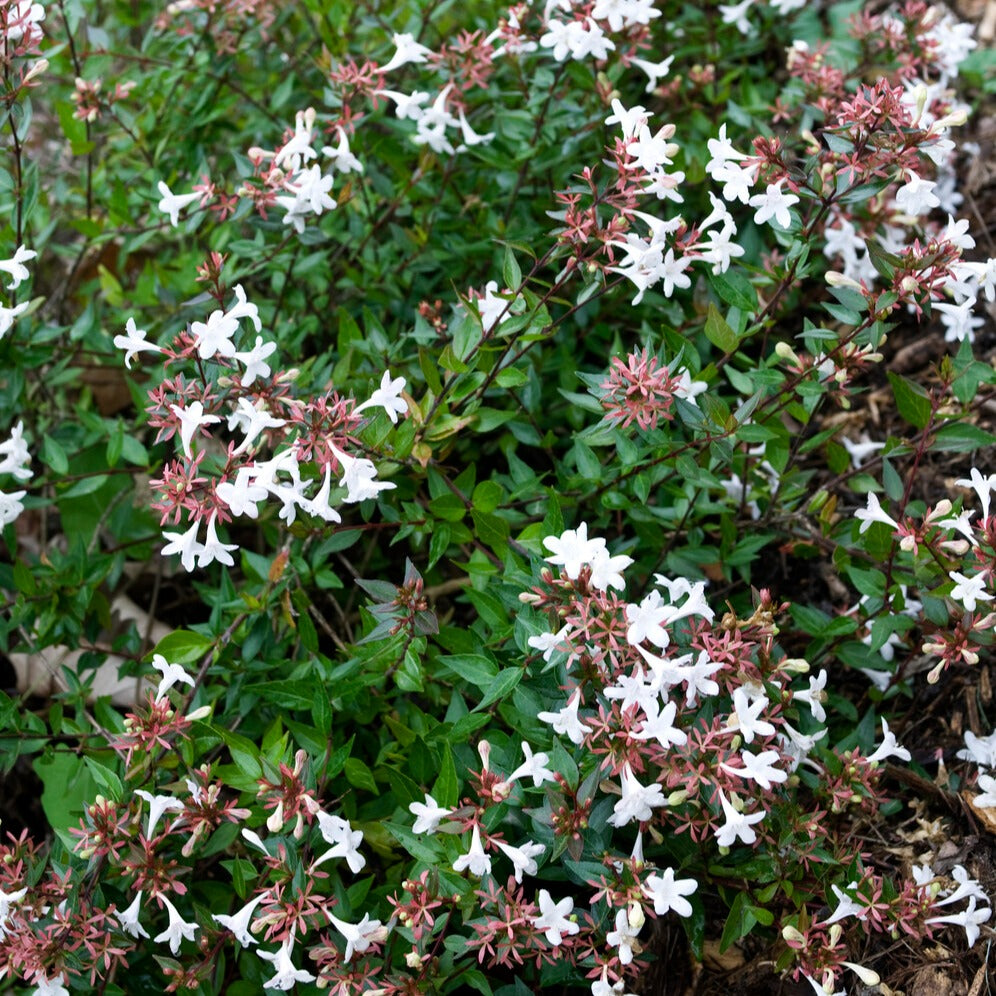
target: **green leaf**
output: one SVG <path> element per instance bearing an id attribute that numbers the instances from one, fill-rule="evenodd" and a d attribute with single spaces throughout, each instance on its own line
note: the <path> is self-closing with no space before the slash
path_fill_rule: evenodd
<path id="1" fill-rule="evenodd" d="M 707 338 L 725 354 L 733 353 L 737 347 L 739 340 L 735 332 L 721 315 L 715 305 L 710 303 L 708 309 L 704 330 Z"/>
<path id="2" fill-rule="evenodd" d="M 61 476 L 67 474 L 69 467 L 69 461 L 64 448 L 51 436 L 45 436 L 41 450 L 41 460 L 50 467 L 54 473 Z"/>
<path id="3" fill-rule="evenodd" d="M 724 274 L 712 274 L 709 278 L 709 282 L 717 294 L 724 302 L 745 312 L 752 313 L 757 309 L 757 295 L 754 288 L 746 277 L 734 270 L 729 270 Z"/>
<path id="4" fill-rule="evenodd" d="M 508 668 L 501 671 L 488 688 L 485 696 L 473 711 L 483 710 L 506 696 L 518 685 L 522 678 L 523 672 L 521 668 Z"/>
<path id="5" fill-rule="evenodd" d="M 498 675 L 498 666 L 484 655 L 464 654 L 454 655 L 442 656 L 439 661 L 456 675 L 483 689 L 487 690 Z"/>
<path id="6" fill-rule="evenodd" d="M 963 422 L 946 423 L 935 434 L 935 444 L 936 448 L 950 452 L 959 452 L 968 453 L 984 447 L 989 447 L 996 443 L 996 436 L 981 427 Z"/>
<path id="7" fill-rule="evenodd" d="M 753 928 L 759 921 L 756 915 L 756 908 L 751 905 L 750 898 L 747 893 L 741 892 L 735 898 L 721 936 L 719 948 L 721 953 L 728 949 L 734 943 L 749 934 Z"/>
<path id="8" fill-rule="evenodd" d="M 917 429 L 924 429 L 931 418 L 932 406 L 930 399 L 926 392 L 921 386 L 906 378 L 892 371 L 888 371 L 887 375 L 892 387 L 898 411 L 903 418 Z"/>
<path id="9" fill-rule="evenodd" d="M 213 640 L 201 634 L 189 630 L 181 629 L 169 634 L 160 641 L 154 649 L 154 653 L 162 655 L 168 662 L 176 664 L 189 664 L 202 658 L 213 645 Z"/>

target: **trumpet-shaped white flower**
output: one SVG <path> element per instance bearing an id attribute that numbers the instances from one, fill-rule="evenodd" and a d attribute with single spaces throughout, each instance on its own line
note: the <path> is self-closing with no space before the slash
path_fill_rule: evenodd
<path id="1" fill-rule="evenodd" d="M 222 914 L 211 914 L 212 918 L 221 926 L 231 931 L 235 938 L 244 948 L 257 943 L 256 939 L 250 933 L 251 918 L 257 906 L 267 898 L 270 893 L 263 893 L 252 900 L 235 913 L 230 915 Z"/>
<path id="2" fill-rule="evenodd" d="M 574 906 L 573 898 L 567 897 L 555 903 L 547 889 L 541 889 L 537 898 L 540 909 L 540 915 L 532 918 L 532 923 L 535 928 L 544 932 L 548 942 L 555 947 L 559 947 L 563 940 L 564 935 L 572 935 L 578 933 L 581 927 L 569 918 Z"/>
<path id="3" fill-rule="evenodd" d="M 176 955 L 179 951 L 181 939 L 193 940 L 194 934 L 199 928 L 198 923 L 184 921 L 177 910 L 166 896 L 160 893 L 158 897 L 165 907 L 169 916 L 169 922 L 167 928 L 152 939 L 156 943 L 168 942 L 172 954 Z"/>
<path id="4" fill-rule="evenodd" d="M 414 833 L 421 833 L 432 834 L 436 832 L 441 821 L 450 815 L 450 809 L 440 806 L 430 794 L 426 793 L 424 803 L 414 802 L 409 805 L 409 811 L 417 817 L 412 829 Z"/>
<path id="5" fill-rule="evenodd" d="M 697 889 L 697 881 L 693 879 L 676 880 L 674 868 L 667 868 L 660 874 L 651 874 L 643 882 L 641 888 L 644 894 L 652 900 L 656 914 L 662 916 L 672 910 L 682 917 L 690 917 L 693 912 L 692 906 L 685 897 L 694 893 Z"/>
<path id="6" fill-rule="evenodd" d="M 202 195 L 198 192 L 180 195 L 174 195 L 164 181 L 159 181 L 157 187 L 162 198 L 158 203 L 158 210 L 169 215 L 171 227 L 177 227 L 179 220 L 179 212 L 189 205 L 201 199 Z"/>
<path id="7" fill-rule="evenodd" d="M 479 824 L 475 823 L 472 832 L 471 844 L 468 852 L 459 856 L 453 864 L 453 870 L 460 872 L 468 869 L 473 876 L 480 877 L 491 872 L 491 858 L 484 850 L 481 840 Z"/>
<path id="8" fill-rule="evenodd" d="M 578 711 L 581 704 L 581 690 L 577 689 L 563 708 L 556 712 L 542 711 L 537 714 L 537 718 L 543 722 L 552 724 L 554 732 L 566 736 L 576 745 L 581 745 L 584 741 L 585 734 L 592 733 L 591 728 L 580 721 Z"/>
<path id="9" fill-rule="evenodd" d="M 958 572 L 951 571 L 948 576 L 957 583 L 950 593 L 951 598 L 962 603 L 967 611 L 974 612 L 978 601 L 992 601 L 994 596 L 986 592 L 986 579 L 984 573 L 968 577 Z"/>
<path id="10" fill-rule="evenodd" d="M 0 261 L 0 272 L 7 272 L 13 280 L 8 286 L 8 290 L 16 290 L 24 280 L 29 279 L 30 273 L 24 263 L 36 257 L 37 252 L 26 249 L 24 245 L 19 245 L 12 258 Z"/>
<path id="11" fill-rule="evenodd" d="M 867 496 L 867 505 L 865 509 L 860 509 L 855 512 L 855 517 L 862 523 L 858 533 L 864 534 L 874 522 L 880 522 L 895 530 L 899 530 L 899 524 L 883 510 L 877 496 L 870 491 Z"/>
<path id="12" fill-rule="evenodd" d="M 271 962 L 275 970 L 275 975 L 262 983 L 264 988 L 285 991 L 292 989 L 297 982 L 307 983 L 314 982 L 316 977 L 305 970 L 295 968 L 292 959 L 294 939 L 292 933 L 284 941 L 276 952 L 257 951 L 258 956 L 263 960 Z"/>

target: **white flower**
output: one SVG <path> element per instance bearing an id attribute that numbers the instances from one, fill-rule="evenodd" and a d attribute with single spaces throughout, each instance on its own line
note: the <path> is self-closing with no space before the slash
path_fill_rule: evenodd
<path id="1" fill-rule="evenodd" d="M 30 453 L 23 437 L 23 421 L 19 421 L 12 429 L 10 437 L 0 444 L 0 454 L 3 458 L 0 462 L 0 473 L 9 473 L 20 481 L 25 481 L 30 479 L 32 475 L 30 469 Z"/>
<path id="2" fill-rule="evenodd" d="M 354 954 L 363 954 L 370 948 L 371 944 L 382 942 L 388 933 L 379 920 L 370 920 L 369 914 L 365 914 L 359 923 L 354 925 L 339 919 L 330 913 L 329 918 L 331 922 L 345 938 L 347 943 L 345 958 L 347 962 L 351 960 Z"/>
<path id="3" fill-rule="evenodd" d="M 548 754 L 541 752 L 534 755 L 530 746 L 525 740 L 521 744 L 525 758 L 524 763 L 514 770 L 505 781 L 511 783 L 523 777 L 531 777 L 535 788 L 540 787 L 545 781 L 555 782 L 554 773 L 547 767 L 549 760 Z"/>
<path id="4" fill-rule="evenodd" d="M 790 206 L 799 202 L 799 198 L 792 194 L 786 194 L 782 192 L 782 186 L 785 181 L 781 180 L 774 184 L 768 184 L 764 193 L 751 196 L 748 202 L 750 206 L 757 208 L 754 217 L 755 224 L 762 224 L 773 218 L 778 227 L 788 228 L 791 223 Z"/>
<path id="5" fill-rule="evenodd" d="M 581 704 L 581 690 L 577 689 L 569 700 L 567 705 L 557 712 L 545 711 L 538 713 L 537 717 L 540 721 L 552 724 L 554 732 L 566 736 L 576 745 L 581 745 L 584 741 L 585 734 L 592 733 L 591 729 L 579 720 L 578 710 Z"/>
<path id="6" fill-rule="evenodd" d="M 407 403 L 400 397 L 407 383 L 404 377 L 392 379 L 389 371 L 385 370 L 379 386 L 367 401 L 358 406 L 354 410 L 354 415 L 370 407 L 383 407 L 393 424 L 397 424 L 398 416 L 408 412 Z"/>
<path id="7" fill-rule="evenodd" d="M 912 169 L 906 171 L 910 177 L 909 181 L 896 192 L 895 200 L 898 208 L 901 212 L 915 217 L 928 212 L 941 204 L 938 198 L 933 192 L 937 184 L 933 181 L 920 178 Z"/>
<path id="8" fill-rule="evenodd" d="M 8 290 L 16 290 L 20 285 L 22 281 L 29 278 L 30 274 L 24 263 L 36 257 L 37 253 L 31 250 L 27 250 L 23 245 L 19 245 L 13 258 L 0 261 L 0 272 L 7 272 L 11 277 L 13 282 L 8 285 Z"/>
<path id="9" fill-rule="evenodd" d="M 160 795 L 153 795 L 141 789 L 135 789 L 135 794 L 149 803 L 150 808 L 146 834 L 147 840 L 152 840 L 157 825 L 163 814 L 167 812 L 183 812 L 184 808 L 183 802 L 170 796 Z"/>
<path id="10" fill-rule="evenodd" d="M 10 909 L 13 904 L 23 899 L 27 892 L 27 888 L 25 887 L 18 890 L 7 893 L 0 889 L 0 941 L 6 934 L 5 926 L 8 921 L 10 913 Z"/>
<path id="11" fill-rule="evenodd" d="M 855 516 L 862 524 L 859 530 L 860 535 L 866 532 L 873 522 L 880 522 L 889 526 L 894 530 L 898 530 L 899 524 L 883 510 L 877 496 L 870 491 L 867 496 L 867 507 L 856 511 Z"/>
<path id="12" fill-rule="evenodd" d="M 776 750 L 768 750 L 756 755 L 744 749 L 740 754 L 744 767 L 737 768 L 722 762 L 719 766 L 729 774 L 756 782 L 763 789 L 770 790 L 773 783 L 784 783 L 788 777 L 787 772 L 775 766 L 781 757 Z"/>
<path id="13" fill-rule="evenodd" d="M 0 339 L 10 330 L 16 318 L 28 309 L 30 302 L 23 302 L 13 308 L 8 308 L 4 306 L 0 306 Z"/>
<path id="14" fill-rule="evenodd" d="M 751 814 L 745 814 L 737 810 L 725 796 L 721 790 L 717 790 L 725 818 L 723 826 L 717 831 L 716 838 L 717 844 L 721 847 L 730 847 L 737 838 L 747 845 L 753 844 L 758 839 L 752 825 L 761 821 L 765 815 L 763 811 Z"/>
<path id="15" fill-rule="evenodd" d="M 169 923 L 166 929 L 153 939 L 154 943 L 168 942 L 171 951 L 174 955 L 178 954 L 182 937 L 192 941 L 195 933 L 199 928 L 197 922 L 185 922 L 176 909 L 165 895 L 159 893 L 158 897 L 166 908 L 169 915 Z"/>
<path id="16" fill-rule="evenodd" d="M 476 306 L 481 318 L 483 331 L 489 333 L 495 326 L 503 323 L 512 317 L 509 301 L 498 294 L 498 288 L 497 281 L 492 280 L 487 282 L 484 295 L 476 300 Z"/>
<path id="17" fill-rule="evenodd" d="M 625 586 L 625 582 L 622 572 L 634 562 L 628 555 L 611 555 L 605 547 L 596 549 L 590 561 L 591 572 L 589 581 L 592 587 L 605 592 L 611 587 L 621 591 Z"/>
<path id="18" fill-rule="evenodd" d="M 139 891 L 127 910 L 116 910 L 115 915 L 122 930 L 134 938 L 142 937 L 149 938 L 148 934 L 139 921 L 139 912 L 143 892 Z"/>
<path id="19" fill-rule="evenodd" d="M 657 87 L 659 80 L 667 75 L 674 59 L 673 55 L 657 63 L 652 63 L 644 59 L 634 58 L 630 60 L 631 64 L 642 70 L 649 77 L 645 92 L 652 93 Z"/>
<path id="20" fill-rule="evenodd" d="M 613 814 L 606 822 L 618 828 L 634 820 L 641 821 L 649 820 L 652 816 L 652 808 L 665 806 L 667 802 L 661 784 L 654 782 L 646 787 L 639 782 L 627 760 L 620 771 L 621 797 L 615 804 Z"/>
<path id="21" fill-rule="evenodd" d="M 137 328 L 134 318 L 130 317 L 126 323 L 126 335 L 116 335 L 113 340 L 113 344 L 117 348 L 125 350 L 125 362 L 126 368 L 130 369 L 130 363 L 133 357 L 141 351 L 162 352 L 161 347 L 146 341 L 147 331 Z"/>
<path id="22" fill-rule="evenodd" d="M 910 751 L 898 745 L 895 735 L 890 731 L 887 721 L 882 718 L 883 742 L 868 759 L 869 763 L 879 762 L 889 757 L 896 757 L 907 762 L 911 760 Z"/>
<path id="23" fill-rule="evenodd" d="M 550 894 L 546 889 L 541 889 L 537 898 L 540 909 L 540 915 L 532 918 L 532 925 L 538 930 L 544 931 L 547 941 L 557 948 L 562 942 L 564 934 L 571 935 L 578 933 L 580 929 L 579 925 L 568 918 L 574 907 L 573 899 L 566 897 L 555 904 Z"/>
<path id="24" fill-rule="evenodd" d="M 732 696 L 734 711 L 727 724 L 728 728 L 732 730 L 739 730 L 745 742 L 749 744 L 753 742 L 755 735 L 769 736 L 775 733 L 775 729 L 772 724 L 760 718 L 762 711 L 771 705 L 764 694 L 751 701 L 747 688 L 741 686 L 734 691 Z"/>
<path id="25" fill-rule="evenodd" d="M 809 689 L 804 691 L 794 691 L 793 696 L 793 701 L 803 702 L 808 704 L 814 718 L 819 722 L 826 722 L 826 713 L 822 703 L 825 698 L 824 691 L 827 681 L 827 673 L 825 669 L 821 669 L 819 675 L 815 677 L 809 676 Z"/>
<path id="26" fill-rule="evenodd" d="M 0 528 L 9 524 L 16 520 L 19 515 L 23 512 L 24 507 L 21 500 L 26 494 L 25 490 L 7 493 L 0 491 Z"/>
<path id="27" fill-rule="evenodd" d="M 955 481 L 956 485 L 972 489 L 976 491 L 981 507 L 983 521 L 989 517 L 992 491 L 996 486 L 996 474 L 985 476 L 975 467 L 971 467 L 969 479 L 959 479 Z"/>
<path id="28" fill-rule="evenodd" d="M 179 553 L 181 557 L 181 564 L 187 572 L 194 571 L 196 559 L 204 548 L 197 539 L 197 533 L 199 529 L 199 522 L 194 521 L 185 533 L 178 533 L 164 530 L 163 535 L 169 542 L 162 548 L 162 556 L 168 556 Z"/>
<path id="29" fill-rule="evenodd" d="M 639 950 L 639 945 L 636 941 L 642 925 L 634 927 L 630 923 L 627 909 L 620 909 L 616 911 L 615 924 L 615 929 L 606 935 L 606 942 L 609 946 L 618 948 L 618 957 L 621 965 L 628 965 L 633 961 L 634 953 L 634 947 Z"/>
<path id="30" fill-rule="evenodd" d="M 396 117 L 401 120 L 409 119 L 416 120 L 426 111 L 422 106 L 429 98 L 429 93 L 417 91 L 410 94 L 405 94 L 397 91 L 385 90 L 379 90 L 375 92 L 375 96 L 385 96 L 395 103 Z"/>
<path id="31" fill-rule="evenodd" d="M 198 557 L 198 566 L 204 568 L 216 561 L 228 566 L 235 566 L 230 551 L 239 549 L 238 544 L 226 544 L 221 542 L 217 534 L 216 527 L 217 512 L 215 510 L 208 522 L 206 533 L 205 542 L 201 547 Z"/>
<path id="32" fill-rule="evenodd" d="M 484 851 L 481 840 L 479 823 L 475 823 L 472 832 L 471 844 L 468 852 L 459 856 L 452 866 L 454 871 L 461 872 L 468 869 L 473 876 L 480 877 L 491 872 L 491 857 Z"/>
<path id="33" fill-rule="evenodd" d="M 413 832 L 418 834 L 422 833 L 431 834 L 435 833 L 441 821 L 448 816 L 450 812 L 448 808 L 440 806 L 430 794 L 426 793 L 424 803 L 414 802 L 409 805 L 409 811 L 417 818 L 412 828 Z"/>
<path id="34" fill-rule="evenodd" d="M 242 907 L 239 911 L 232 915 L 220 914 L 212 914 L 212 918 L 223 927 L 231 931 L 235 938 L 243 947 L 248 947 L 258 942 L 252 936 L 249 931 L 252 915 L 256 908 L 269 894 L 263 893 Z"/>
<path id="35" fill-rule="evenodd" d="M 71 996 L 70 992 L 64 985 L 65 980 L 64 973 L 60 973 L 51 979 L 47 979 L 44 975 L 36 975 L 33 981 L 35 988 L 31 996 Z"/>
<path id="36" fill-rule="evenodd" d="M 159 211 L 169 215 L 171 226 L 177 227 L 179 219 L 179 212 L 187 206 L 201 199 L 201 194 L 197 192 L 183 195 L 174 195 L 164 181 L 159 181 L 157 186 L 162 198 L 158 204 Z"/>
<path id="37" fill-rule="evenodd" d="M 675 880 L 674 868 L 666 868 L 662 874 L 650 874 L 641 886 L 643 893 L 653 902 L 655 911 L 660 917 L 672 910 L 682 917 L 690 917 L 693 912 L 692 906 L 684 897 L 693 894 L 697 889 L 697 881 L 693 879 Z"/>
<path id="38" fill-rule="evenodd" d="M 687 741 L 687 734 L 674 724 L 677 708 L 676 702 L 667 702 L 662 711 L 656 699 L 650 699 L 643 704 L 645 718 L 639 732 L 631 734 L 635 739 L 642 740 L 655 739 L 665 749 L 673 745 L 684 745 Z"/>
<path id="39" fill-rule="evenodd" d="M 967 611 L 973 612 L 978 601 L 992 601 L 994 596 L 986 592 L 986 578 L 984 574 L 980 574 L 968 577 L 958 572 L 951 571 L 948 576 L 957 583 L 950 593 L 951 598 L 962 603 Z"/>
<path id="40" fill-rule="evenodd" d="M 337 147 L 326 146 L 322 147 L 322 153 L 333 160 L 334 166 L 340 173 L 347 174 L 351 172 L 364 173 L 364 168 L 362 164 L 350 150 L 348 135 L 342 127 L 338 125 L 339 141 Z"/>
<path id="41" fill-rule="evenodd" d="M 195 433 L 203 426 L 222 421 L 217 415 L 204 414 L 204 409 L 201 401 L 194 401 L 184 407 L 173 404 L 169 406 L 171 411 L 180 423 L 179 430 L 183 451 L 187 459 L 191 458 L 191 442 Z"/>
<path id="42" fill-rule="evenodd" d="M 263 983 L 264 988 L 285 991 L 292 989 L 297 982 L 309 983 L 315 981 L 315 976 L 303 969 L 296 969 L 291 958 L 294 942 L 294 938 L 292 933 L 284 941 L 276 952 L 257 951 L 258 956 L 263 960 L 271 962 L 275 970 L 275 975 Z"/>
<path id="43" fill-rule="evenodd" d="M 169 663 L 162 654 L 153 654 L 152 666 L 162 674 L 155 697 L 156 702 L 160 701 L 169 689 L 180 682 L 193 686 L 195 682 L 193 677 L 185 671 L 181 665 Z"/>
<path id="44" fill-rule="evenodd" d="M 588 564 L 594 556 L 596 551 L 605 549 L 605 540 L 600 538 L 588 539 L 586 522 L 582 522 L 576 530 L 565 530 L 559 537 L 551 536 L 544 538 L 543 542 L 547 549 L 552 550 L 552 555 L 546 558 L 546 562 L 563 567 L 569 579 L 576 580 L 580 573 L 582 566 Z"/>
<path id="45" fill-rule="evenodd" d="M 365 867 L 366 859 L 357 849 L 363 841 L 363 832 L 359 830 L 354 831 L 348 821 L 337 816 L 328 814 L 319 809 L 317 817 L 321 834 L 326 842 L 332 844 L 332 848 L 317 859 L 313 868 L 332 858 L 344 858 L 352 874 L 357 874 Z"/>
<path id="46" fill-rule="evenodd" d="M 419 43 L 411 33 L 397 33 L 392 35 L 392 41 L 396 49 L 390 60 L 379 68 L 379 72 L 388 73 L 408 63 L 424 63 L 429 56 L 433 54 L 431 49 Z"/>
<path id="47" fill-rule="evenodd" d="M 556 633 L 543 633 L 536 636 L 532 636 L 527 639 L 527 645 L 531 648 L 540 652 L 545 662 L 550 663 L 553 654 L 564 641 L 570 631 L 570 624 L 566 624 Z"/>
<path id="48" fill-rule="evenodd" d="M 242 387 L 249 387 L 256 379 L 269 377 L 271 373 L 271 367 L 265 361 L 277 348 L 274 342 L 264 343 L 262 336 L 257 336 L 254 347 L 249 351 L 233 353 L 233 357 L 246 368 L 241 378 Z"/>
<path id="49" fill-rule="evenodd" d="M 965 928 L 968 945 L 972 947 L 978 939 L 980 931 L 980 925 L 988 921 L 992 913 L 990 908 L 977 909 L 977 902 L 974 895 L 970 897 L 968 907 L 959 913 L 950 915 L 931 918 L 925 921 L 928 925 L 933 924 L 945 923 L 962 926 Z"/>
<path id="50" fill-rule="evenodd" d="M 964 738 L 966 748 L 957 752 L 956 756 L 960 759 L 971 761 L 981 766 L 992 768 L 996 768 L 996 729 L 987 737 L 980 738 L 971 731 L 966 731 Z"/>
<path id="51" fill-rule="evenodd" d="M 505 854 L 510 858 L 513 864 L 515 881 L 521 884 L 523 874 L 536 875 L 538 868 L 537 863 L 534 859 L 545 851 L 544 845 L 528 841 L 519 847 L 515 847 L 496 839 L 493 843 Z"/>

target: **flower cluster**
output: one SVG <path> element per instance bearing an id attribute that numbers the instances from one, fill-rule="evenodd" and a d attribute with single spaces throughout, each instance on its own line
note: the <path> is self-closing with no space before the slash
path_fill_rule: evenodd
<path id="1" fill-rule="evenodd" d="M 179 554 L 185 571 L 217 562 L 231 566 L 237 545 L 220 540 L 217 527 L 237 517 L 259 518 L 261 502 L 273 497 L 281 503 L 280 517 L 289 527 L 300 512 L 326 523 L 342 521 L 333 503 L 333 474 L 337 475 L 342 502 L 363 502 L 396 485 L 379 480 L 372 460 L 357 453 L 363 411 L 382 407 L 395 425 L 408 406 L 401 396 L 406 380 L 384 373 L 379 387 L 361 405 L 334 392 L 307 402 L 292 396 L 293 372 L 273 371 L 268 361 L 277 348 L 258 334 L 240 351 L 235 341 L 246 320 L 257 334 L 263 327 L 256 307 L 237 284 L 233 305 L 213 311 L 206 322 L 194 321 L 165 348 L 146 341 L 146 332 L 129 319 L 125 335 L 115 336 L 114 344 L 125 351 L 126 365 L 140 351 L 164 354 L 167 371 L 194 368 L 196 376 L 178 372 L 150 391 L 149 420 L 161 439 L 176 438 L 181 453 L 165 464 L 162 478 L 152 482 L 162 523 L 179 524 L 186 513 L 191 525 L 184 531 L 165 531 L 164 555 Z M 231 437 L 225 445 L 213 438 L 207 427 L 222 424 Z M 263 460 L 262 449 L 271 444 L 274 455 Z M 306 477 L 308 464 L 314 464 L 315 477 Z M 198 538 L 206 522 L 204 542 Z M 219 299 L 225 288 L 217 286 Z"/>

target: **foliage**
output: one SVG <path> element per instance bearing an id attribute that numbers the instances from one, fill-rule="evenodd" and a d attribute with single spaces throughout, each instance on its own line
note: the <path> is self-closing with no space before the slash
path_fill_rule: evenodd
<path id="1" fill-rule="evenodd" d="M 977 259 L 958 191 L 958 128 L 993 85 L 993 59 L 948 12 L 913 1 L 885 13 L 789 0 L 701 6 L 633 0 L 495 6 L 191 0 L 171 4 L 4 1 L 2 217 L 8 304 L 0 309 L 0 514 L 5 550 L 0 648 L 21 671 L 17 695 L 0 695 L 0 767 L 37 774 L 48 833 L 10 835 L 0 847 L 0 977 L 39 993 L 172 991 L 512 992 L 585 986 L 600 995 L 634 986 L 678 923 L 694 956 L 758 936 L 779 970 L 833 993 L 848 967 L 867 985 L 890 937 L 926 938 L 960 924 L 971 947 L 991 914 L 983 887 L 960 865 L 948 881 L 926 864 L 884 867 L 857 844 L 857 827 L 888 825 L 897 770 L 930 784 L 888 725 L 918 685 L 977 665 L 991 643 L 996 564 L 995 480 L 973 462 L 995 437 L 978 422 L 996 375 L 978 356 L 979 311 L 996 295 L 996 259 Z M 924 383 L 881 365 L 911 323 L 942 327 L 951 346 Z M 885 439 L 853 438 L 868 390 L 887 387 L 897 416 Z M 978 766 L 976 809 L 996 807 L 993 740 L 969 735 L 964 759 Z M 957 455 L 960 477 L 944 491 L 929 469 L 940 453 Z M 815 562 L 833 566 L 833 586 L 811 583 Z"/>

